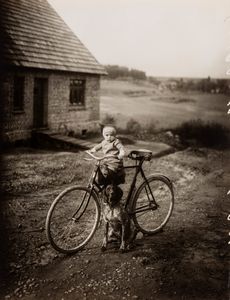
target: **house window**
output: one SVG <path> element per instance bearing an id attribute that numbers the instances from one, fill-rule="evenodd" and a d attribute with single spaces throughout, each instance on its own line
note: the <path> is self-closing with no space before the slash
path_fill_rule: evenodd
<path id="1" fill-rule="evenodd" d="M 24 88 L 25 78 L 23 77 L 15 76 L 14 81 L 14 87 L 13 104 L 13 110 L 16 111 L 23 111 L 24 105 Z"/>
<path id="2" fill-rule="evenodd" d="M 81 106 L 85 104 L 85 82 L 86 81 L 77 79 L 74 79 L 70 80 L 70 103 L 73 105 L 77 105 Z"/>

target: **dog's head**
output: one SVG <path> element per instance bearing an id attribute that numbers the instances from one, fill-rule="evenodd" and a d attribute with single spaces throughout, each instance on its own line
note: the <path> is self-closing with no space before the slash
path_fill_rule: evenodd
<path id="1" fill-rule="evenodd" d="M 112 184 L 108 185 L 107 185 L 104 191 L 104 196 L 106 203 L 111 207 L 112 207 L 118 203 L 121 199 L 123 195 L 123 191 L 122 190 L 119 186 Z"/>

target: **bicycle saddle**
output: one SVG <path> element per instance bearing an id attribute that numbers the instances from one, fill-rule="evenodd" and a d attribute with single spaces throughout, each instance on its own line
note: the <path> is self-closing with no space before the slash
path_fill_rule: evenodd
<path id="1" fill-rule="evenodd" d="M 130 154 L 129 152 L 128 157 L 134 160 L 142 160 L 142 159 L 150 161 L 152 157 L 152 151 L 144 149 L 137 149 L 139 150 L 134 150 L 130 151 Z"/>

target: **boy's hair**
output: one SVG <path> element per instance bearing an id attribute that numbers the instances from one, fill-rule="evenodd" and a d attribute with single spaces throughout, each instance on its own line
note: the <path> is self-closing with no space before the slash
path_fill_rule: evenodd
<path id="1" fill-rule="evenodd" d="M 116 135 L 116 130 L 114 126 L 110 125 L 105 125 L 103 128 L 102 133 L 105 134 L 105 132 L 108 132 L 113 134 Z"/>

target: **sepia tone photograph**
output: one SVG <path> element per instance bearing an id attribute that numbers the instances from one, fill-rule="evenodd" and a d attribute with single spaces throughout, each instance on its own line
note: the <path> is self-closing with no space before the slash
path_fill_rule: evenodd
<path id="1" fill-rule="evenodd" d="M 0 132 L 1 136 L 0 199 L 0 299 L 7 300 L 91 300 L 95 299 L 178 300 L 226 300 L 230 298 L 229 250 L 230 242 L 230 2 L 225 0 L 0 0 Z"/>

